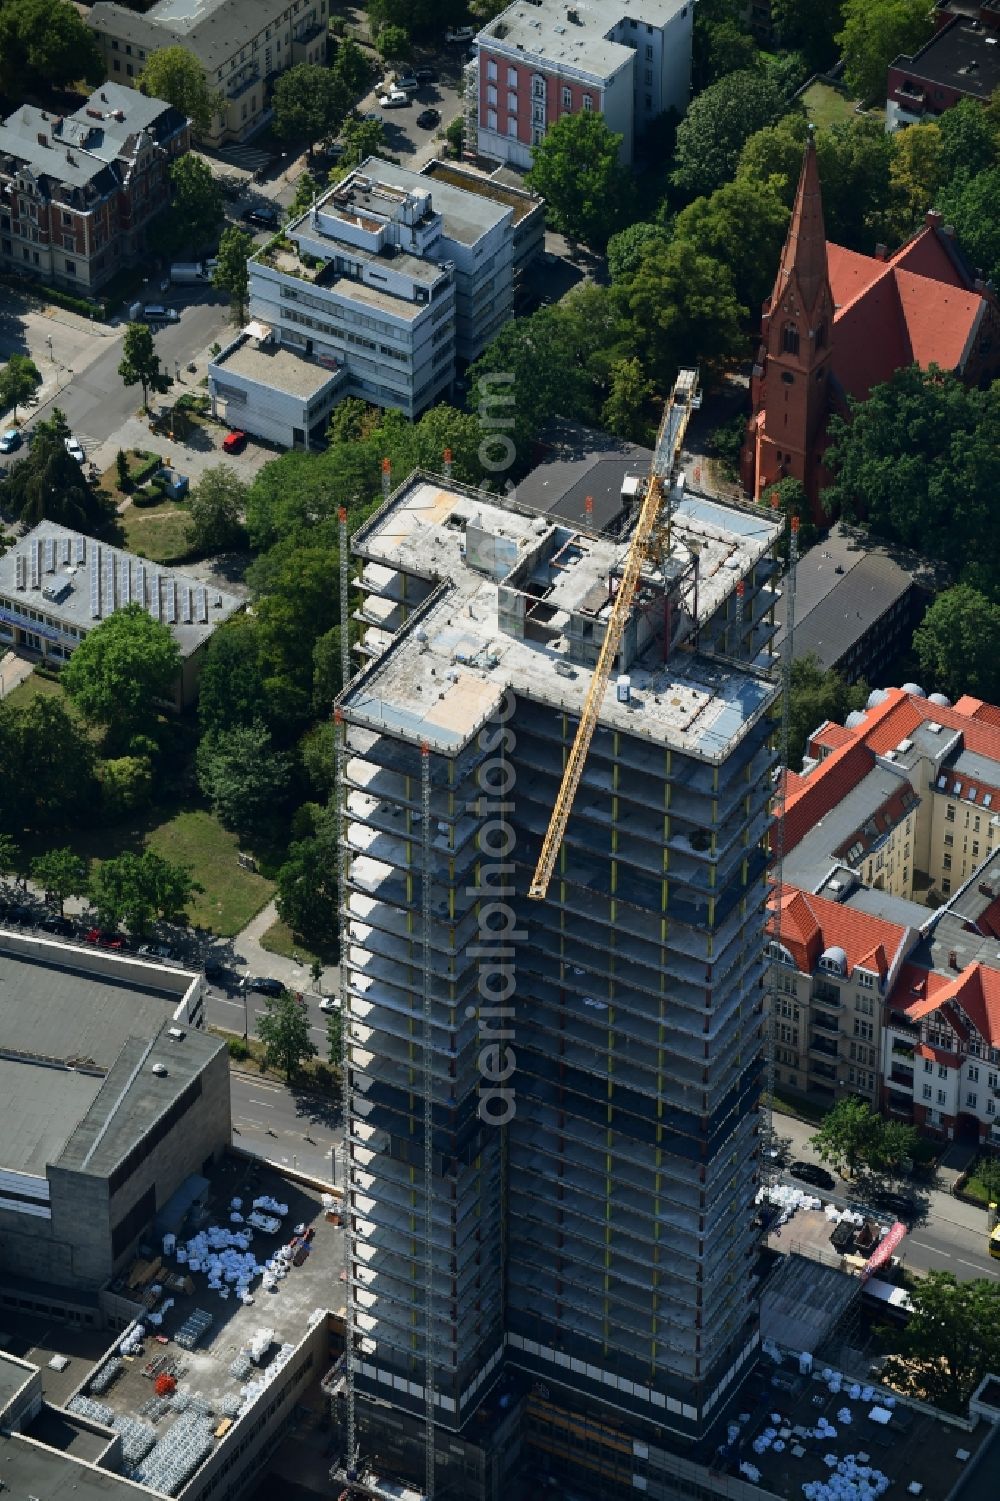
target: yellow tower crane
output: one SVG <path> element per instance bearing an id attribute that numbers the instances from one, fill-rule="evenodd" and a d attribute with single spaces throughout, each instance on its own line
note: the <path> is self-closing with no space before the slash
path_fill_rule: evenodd
<path id="1" fill-rule="evenodd" d="M 555 863 L 564 838 L 596 725 L 644 564 L 651 557 L 664 564 L 670 552 L 670 491 L 691 412 L 699 403 L 697 369 L 680 370 L 660 426 L 649 481 L 582 712 L 528 894 L 531 899 L 545 899 Z"/>

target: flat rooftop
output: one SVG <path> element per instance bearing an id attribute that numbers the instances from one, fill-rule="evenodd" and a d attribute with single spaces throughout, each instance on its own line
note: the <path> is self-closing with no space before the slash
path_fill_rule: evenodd
<path id="1" fill-rule="evenodd" d="M 155 989 L 157 970 L 150 965 L 148 988 L 136 979 L 72 968 L 72 947 L 47 944 L 53 962 L 31 960 L 0 950 L 0 1164 L 4 1169 L 42 1178 L 49 1163 L 107 1172 L 220 1047 L 219 1041 L 183 1024 L 184 1039 L 168 1039 L 180 998 L 177 992 Z M 150 1065 L 168 1052 L 169 1073 L 161 1078 L 144 1067 L 133 1079 L 132 1072 L 153 1039 L 159 1039 L 148 1060 Z"/>
<path id="2" fill-rule="evenodd" d="M 291 1239 L 294 1227 L 300 1223 L 315 1230 L 311 1253 L 302 1266 L 292 1267 L 272 1292 L 264 1289 L 259 1279 L 252 1286 L 254 1302 L 246 1306 L 229 1286 L 212 1290 L 206 1270 L 193 1271 L 173 1257 L 164 1259 L 167 1269 L 191 1276 L 195 1290 L 189 1295 L 176 1292 L 173 1306 L 163 1311 L 158 1333 L 166 1337 L 166 1345 L 148 1343 L 144 1355 L 126 1363 L 107 1389 L 90 1397 L 113 1415 L 135 1419 L 150 1426 L 159 1442 L 178 1416 L 182 1404 L 197 1403 L 209 1412 L 217 1425 L 239 1405 L 245 1383 L 278 1368 L 272 1364 L 282 1345 L 298 1346 L 320 1314 L 342 1306 L 343 1229 L 329 1224 L 318 1194 L 289 1181 L 258 1162 L 231 1157 L 212 1171 L 207 1213 L 190 1222 L 179 1238 L 180 1246 L 199 1230 L 217 1226 L 232 1230 L 230 1200 L 241 1197 L 246 1212 L 254 1199 L 265 1195 L 288 1206 L 278 1234 L 253 1232 L 252 1252 L 261 1265 Z M 155 1356 L 176 1379 L 179 1403 L 156 1404 L 146 1365 Z M 273 1342 L 262 1366 L 247 1365 L 242 1375 L 234 1375 L 231 1367 L 262 1327 L 273 1331 Z M 175 1343 L 182 1325 L 197 1311 L 211 1318 L 208 1329 L 191 1350 Z M 120 1290 L 127 1296 L 127 1273 L 122 1277 Z M 88 1396 L 89 1376 L 79 1390 Z M 325 1371 L 315 1371 L 317 1382 Z"/>
<path id="3" fill-rule="evenodd" d="M 592 670 L 571 659 L 567 637 L 557 633 L 575 618 L 590 616 L 596 631 L 611 611 L 611 577 L 621 571 L 629 545 L 558 526 L 513 502 L 502 504 L 484 492 L 442 486 L 440 479 L 416 473 L 353 537 L 353 551 L 367 560 L 441 583 L 424 608 L 412 615 L 385 653 L 358 677 L 342 701 L 350 721 L 455 755 L 492 715 L 509 685 L 524 697 L 579 713 L 586 697 Z M 618 703 L 614 683 L 607 690 L 600 722 L 710 761 L 720 760 L 774 699 L 777 687 L 767 678 L 691 652 L 676 651 L 665 665 L 656 642 L 630 666 L 631 701 Z M 689 565 L 693 547 L 700 552 L 699 619 L 709 616 L 760 558 L 768 553 L 779 528 L 756 508 L 743 509 L 687 494 L 676 502 L 669 572 Z M 534 568 L 545 570 L 546 639 L 513 636 L 500 624 L 501 589 L 505 611 L 515 607 L 525 569 L 534 590 Z M 557 552 L 562 561 L 550 570 L 548 560 Z"/>
<path id="4" fill-rule="evenodd" d="M 331 369 L 281 345 L 244 336 L 243 341 L 222 352 L 213 362 L 214 366 L 247 380 L 288 392 L 307 400 L 317 396 L 340 377 L 340 371 Z"/>
<path id="5" fill-rule="evenodd" d="M 654 456 L 653 450 L 564 419 L 557 419 L 542 432 L 538 441 L 545 456 L 517 486 L 517 498 L 520 503 L 581 527 L 588 527 L 586 504 L 588 497 L 593 501 L 592 526 L 600 532 L 616 523 L 623 514 L 622 486 L 627 477 L 636 476 L 646 479 Z"/>
<path id="6" fill-rule="evenodd" d="M 477 43 L 489 47 L 496 39 L 505 52 L 521 52 L 529 56 L 574 67 L 599 79 L 611 76 L 632 60 L 635 51 L 623 41 L 609 39 L 612 32 L 630 16 L 658 28 L 668 24 L 685 5 L 685 0 L 643 0 L 642 5 L 631 11 L 616 0 L 583 0 L 571 8 L 576 20 L 568 20 L 566 5 L 556 0 L 540 0 L 539 4 L 516 1 L 478 33 Z"/>
<path id="7" fill-rule="evenodd" d="M 372 156 L 359 167 L 359 174 L 378 186 L 385 186 L 409 193 L 425 194 L 430 190 L 432 211 L 442 216 L 444 234 L 450 239 L 473 247 L 489 229 L 508 221 L 513 222 L 512 207 L 500 200 L 499 194 L 491 195 L 473 192 L 442 177 L 429 184 L 427 176 Z M 345 185 L 341 184 L 334 191 L 339 193 Z"/>
<path id="8" fill-rule="evenodd" d="M 217 626 L 243 607 L 245 601 L 174 569 L 155 564 L 52 522 L 40 522 L 0 559 L 0 618 L 24 625 L 48 639 L 61 640 L 60 630 L 23 617 L 29 609 L 86 632 L 129 602 L 141 602 L 153 617 L 169 626 L 183 657 L 188 657 L 208 639 Z"/>
<path id="9" fill-rule="evenodd" d="M 436 188 L 443 184 L 459 189 L 466 194 L 474 194 L 513 210 L 513 224 L 517 225 L 532 212 L 544 208 L 543 200 L 527 191 L 507 183 L 493 175 L 484 173 L 469 165 L 446 162 L 435 158 L 422 167 L 419 175 L 430 179 Z"/>
<path id="10" fill-rule="evenodd" d="M 937 33 L 914 56 L 901 55 L 894 59 L 891 66 L 912 73 L 917 80 L 956 90 L 963 94 L 987 101 L 1000 82 L 1000 46 L 997 41 L 997 32 L 983 27 L 971 18 L 959 15 Z"/>
<path id="11" fill-rule="evenodd" d="M 107 0 L 100 0 L 90 12 L 89 23 L 95 30 L 127 40 L 149 51 L 181 43 L 194 54 L 207 70 L 218 68 L 241 50 L 250 39 L 278 20 L 289 8 L 288 0 L 160 0 L 144 15 Z"/>

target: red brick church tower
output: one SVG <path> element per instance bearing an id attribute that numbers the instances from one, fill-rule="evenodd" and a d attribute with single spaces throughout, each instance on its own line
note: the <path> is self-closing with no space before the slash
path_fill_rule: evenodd
<path id="1" fill-rule="evenodd" d="M 757 499 L 768 486 L 790 475 L 802 482 L 815 508 L 817 499 L 819 466 L 817 457 L 828 407 L 828 381 L 831 363 L 834 303 L 830 285 L 825 232 L 815 142 L 809 134 L 789 228 L 773 292 L 763 309 L 760 347 L 751 380 L 751 416 L 741 457 L 741 476 L 745 488 Z"/>

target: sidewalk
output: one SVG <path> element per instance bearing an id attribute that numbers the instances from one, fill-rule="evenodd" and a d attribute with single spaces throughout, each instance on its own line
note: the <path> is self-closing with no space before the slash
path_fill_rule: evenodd
<path id="1" fill-rule="evenodd" d="M 235 966 L 246 969 L 247 973 L 272 977 L 281 981 L 294 991 L 316 993 L 309 966 L 306 962 L 297 963 L 293 960 L 263 948 L 260 942 L 261 937 L 278 919 L 275 901 L 271 900 L 245 928 L 231 940 Z M 328 995 L 336 990 L 339 984 L 339 966 L 333 965 L 324 969 L 320 982 L 323 994 Z"/>

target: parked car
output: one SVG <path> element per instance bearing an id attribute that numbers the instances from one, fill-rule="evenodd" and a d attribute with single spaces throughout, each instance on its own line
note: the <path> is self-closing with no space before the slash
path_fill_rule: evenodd
<path id="1" fill-rule="evenodd" d="M 58 914 L 51 914 L 43 919 L 40 925 L 43 931 L 63 937 L 72 937 L 74 933 L 73 923 L 67 918 Z"/>
<path id="2" fill-rule="evenodd" d="M 435 127 L 440 123 L 441 117 L 439 111 L 431 106 L 422 111 L 417 117 L 416 122 L 418 126 L 428 129 Z"/>
<path id="3" fill-rule="evenodd" d="M 812 1186 L 830 1191 L 835 1187 L 835 1179 L 832 1174 L 823 1168 L 813 1163 L 802 1161 L 793 1161 L 789 1166 L 788 1172 L 794 1177 Z"/>
<path id="4" fill-rule="evenodd" d="M 415 74 L 406 74 L 400 77 L 396 77 L 392 82 L 391 89 L 411 93 L 417 92 L 420 86 L 418 79 Z"/>
<path id="5" fill-rule="evenodd" d="M 916 1209 L 916 1201 L 913 1195 L 905 1191 L 897 1189 L 878 1193 L 874 1196 L 877 1207 L 882 1210 L 894 1214 L 898 1220 L 908 1220 L 913 1217 Z"/>
<path id="6" fill-rule="evenodd" d="M 416 69 L 413 75 L 421 86 L 437 82 L 438 76 L 436 70 L 427 67 Z"/>
<path id="7" fill-rule="evenodd" d="M 272 205 L 259 205 L 245 210 L 242 216 L 243 221 L 256 227 L 268 229 L 277 228 L 280 223 L 280 211 Z"/>
<path id="8" fill-rule="evenodd" d="M 243 430 L 233 430 L 228 433 L 223 441 L 223 448 L 226 453 L 239 453 L 244 449 L 248 440 L 248 436 Z"/>
<path id="9" fill-rule="evenodd" d="M 117 933 L 101 930 L 95 927 L 87 931 L 84 937 L 84 941 L 94 946 L 110 950 L 119 951 L 125 947 L 125 939 Z"/>
<path id="10" fill-rule="evenodd" d="M 476 31 L 474 27 L 468 25 L 455 28 L 446 29 L 445 38 L 446 43 L 463 43 L 471 41 L 476 36 Z"/>
<path id="11" fill-rule="evenodd" d="M 12 429 L 4 432 L 0 438 L 0 452 L 7 453 L 13 452 L 21 446 L 22 440 L 21 433 L 16 429 Z"/>
<path id="12" fill-rule="evenodd" d="M 169 308 L 162 304 L 148 304 L 143 307 L 143 317 L 148 322 L 179 322 L 180 316 L 179 312 L 173 308 Z"/>
<path id="13" fill-rule="evenodd" d="M 174 953 L 172 949 L 166 945 L 160 944 L 143 944 L 138 948 L 137 953 L 142 956 L 159 958 L 166 960 L 170 960 L 174 958 Z"/>
<path id="14" fill-rule="evenodd" d="M 8 923 L 18 926 L 32 926 L 35 921 L 35 915 L 31 907 L 22 903 L 14 903 L 9 905 L 6 914 L 6 919 Z"/>
<path id="15" fill-rule="evenodd" d="M 208 983 L 217 986 L 227 986 L 232 978 L 229 970 L 221 964 L 210 962 L 204 966 L 205 979 Z"/>
<path id="16" fill-rule="evenodd" d="M 378 105 L 383 108 L 399 108 L 409 106 L 411 102 L 410 96 L 404 91 L 400 89 L 392 88 L 386 94 L 378 96 Z"/>
<path id="17" fill-rule="evenodd" d="M 72 434 L 63 440 L 66 452 L 80 464 L 85 462 L 85 453 L 83 448 L 78 439 Z"/>
<path id="18" fill-rule="evenodd" d="M 324 996 L 319 1003 L 319 1010 L 324 1013 L 339 1011 L 340 1007 L 339 999 L 334 997 Z"/>
<path id="19" fill-rule="evenodd" d="M 246 976 L 243 982 L 243 988 L 269 996 L 276 997 L 283 994 L 285 987 L 279 980 L 269 977 L 262 977 Z"/>

